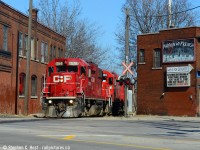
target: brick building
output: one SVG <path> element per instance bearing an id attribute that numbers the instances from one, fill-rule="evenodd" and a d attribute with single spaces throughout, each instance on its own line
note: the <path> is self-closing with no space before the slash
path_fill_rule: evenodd
<path id="1" fill-rule="evenodd" d="M 28 48 L 28 17 L 22 13 L 14 9 L 8 5 L 1 1 L 0 2 L 0 66 L 0 113 L 13 114 L 24 114 L 24 91 L 26 72 L 26 51 Z M 41 112 L 41 104 L 40 97 L 42 89 L 45 71 L 46 64 L 51 60 L 56 57 L 63 57 L 65 52 L 66 42 L 65 36 L 64 37 L 45 26 L 37 22 L 37 9 L 33 9 L 32 13 L 33 19 L 32 25 L 31 48 L 30 75 L 29 89 L 30 89 L 29 95 L 30 95 L 28 106 L 28 114 L 34 113 Z"/>
<path id="2" fill-rule="evenodd" d="M 137 40 L 138 56 L 138 77 L 137 100 L 138 108 L 137 113 L 140 114 L 165 115 L 180 116 L 199 116 L 200 114 L 200 56 L 200 27 L 190 27 L 186 28 L 175 28 L 164 30 L 159 31 L 159 33 L 156 33 L 139 35 Z"/>

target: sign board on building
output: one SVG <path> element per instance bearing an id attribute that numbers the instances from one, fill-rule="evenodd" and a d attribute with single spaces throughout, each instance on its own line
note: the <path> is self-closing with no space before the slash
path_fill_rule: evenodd
<path id="1" fill-rule="evenodd" d="M 190 65 L 186 66 L 174 67 L 167 67 L 167 73 L 180 73 L 185 72 L 189 72 L 194 68 Z"/>
<path id="2" fill-rule="evenodd" d="M 194 39 L 178 39 L 180 40 L 163 41 L 163 63 L 179 62 L 183 62 L 194 61 Z"/>
<path id="3" fill-rule="evenodd" d="M 190 65 L 186 66 L 174 67 L 167 67 L 167 87 L 186 87 L 191 85 L 190 78 L 190 71 L 194 68 Z"/>

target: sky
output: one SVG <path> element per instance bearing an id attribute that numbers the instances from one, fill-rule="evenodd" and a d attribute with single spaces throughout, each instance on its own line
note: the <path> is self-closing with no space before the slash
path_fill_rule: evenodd
<path id="1" fill-rule="evenodd" d="M 115 33 L 117 30 L 117 26 L 119 26 L 122 15 L 123 17 L 121 10 L 122 5 L 124 4 L 126 0 L 80 0 L 82 11 L 82 15 L 81 13 L 82 18 L 83 18 L 89 21 L 89 23 L 95 23 L 96 26 L 100 27 L 100 31 L 99 44 L 104 47 L 109 47 L 114 48 L 117 44 L 116 40 Z M 29 0 L 1 0 L 16 9 L 26 14 L 29 7 Z M 36 6 L 39 0 L 33 0 Z M 66 0 L 68 1 L 74 1 L 72 0 Z M 64 2 L 65 0 L 60 0 Z"/>
<path id="2" fill-rule="evenodd" d="M 115 38 L 115 33 L 117 30 L 117 26 L 120 24 L 122 15 L 121 9 L 123 4 L 125 3 L 125 0 L 80 0 L 83 10 L 83 16 L 84 16 L 91 22 L 93 22 L 100 26 L 103 33 L 102 35 L 101 44 L 106 45 L 113 47 L 115 45 L 115 41 L 116 37 Z"/>
<path id="3" fill-rule="evenodd" d="M 111 53 L 113 53 L 116 57 L 118 54 L 117 50 L 116 52 L 117 43 L 116 39 L 115 34 L 117 31 L 117 29 L 121 23 L 121 20 L 123 16 L 121 9 L 126 0 L 80 0 L 82 12 L 81 13 L 81 17 L 85 19 L 90 23 L 94 23 L 97 27 L 100 27 L 99 31 L 100 35 L 97 39 L 98 45 L 104 48 L 109 48 Z M 1 0 L 6 3 L 15 9 L 18 10 L 23 13 L 27 14 L 29 6 L 29 0 Z M 33 0 L 33 2 L 37 7 L 39 0 Z M 73 2 L 73 0 L 59 0 L 65 2 L 63 1 Z"/>

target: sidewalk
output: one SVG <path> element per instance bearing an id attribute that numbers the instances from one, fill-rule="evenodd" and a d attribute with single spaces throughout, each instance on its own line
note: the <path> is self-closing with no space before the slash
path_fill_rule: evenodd
<path id="1" fill-rule="evenodd" d="M 84 119 L 87 118 L 89 120 L 122 120 L 127 121 L 131 120 L 140 121 L 183 121 L 187 122 L 192 121 L 199 122 L 200 124 L 200 117 L 183 117 L 169 116 L 165 116 L 141 115 L 134 115 L 136 116 L 131 116 L 126 118 L 124 117 L 115 117 L 111 116 L 101 117 L 83 117 Z M 33 121 L 44 120 L 43 116 L 35 117 L 34 117 L 35 115 L 26 116 L 14 115 L 4 115 L 0 114 L 0 124 L 3 123 L 23 122 Z"/>
<path id="2" fill-rule="evenodd" d="M 169 116 L 164 116 L 148 115 L 133 115 L 135 116 L 123 117 L 125 116 L 119 117 L 108 116 L 106 117 L 98 117 L 90 118 L 90 117 L 87 119 L 96 120 L 122 120 L 126 121 L 130 120 L 131 122 L 131 120 L 140 121 L 186 121 L 184 122 L 192 121 L 199 122 L 200 124 L 200 117 L 185 117 Z"/>
<path id="3" fill-rule="evenodd" d="M 35 121 L 42 120 L 45 118 L 37 118 L 32 115 L 27 116 L 15 115 L 0 114 L 0 124 L 3 123 L 9 123 L 18 122 L 22 122 Z"/>

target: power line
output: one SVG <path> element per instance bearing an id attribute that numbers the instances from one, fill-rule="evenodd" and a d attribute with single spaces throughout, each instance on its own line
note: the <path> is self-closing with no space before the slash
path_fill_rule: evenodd
<path id="1" fill-rule="evenodd" d="M 181 11 L 169 14 L 162 15 L 152 16 L 148 16 L 151 17 L 166 17 L 164 16 L 174 15 L 182 13 L 196 9 L 200 7 L 200 6 L 198 6 L 185 10 Z M 143 17 L 145 16 L 141 16 L 139 17 Z M 132 16 L 131 14 L 130 16 Z M 147 17 L 146 15 L 145 17 Z"/>
<path id="2" fill-rule="evenodd" d="M 182 13 L 196 9 L 200 7 L 200 6 L 198 6 L 185 10 L 178 12 L 172 13 L 171 15 L 179 14 Z M 166 15 L 152 16 L 155 17 L 162 17 L 170 15 L 168 14 Z"/>

